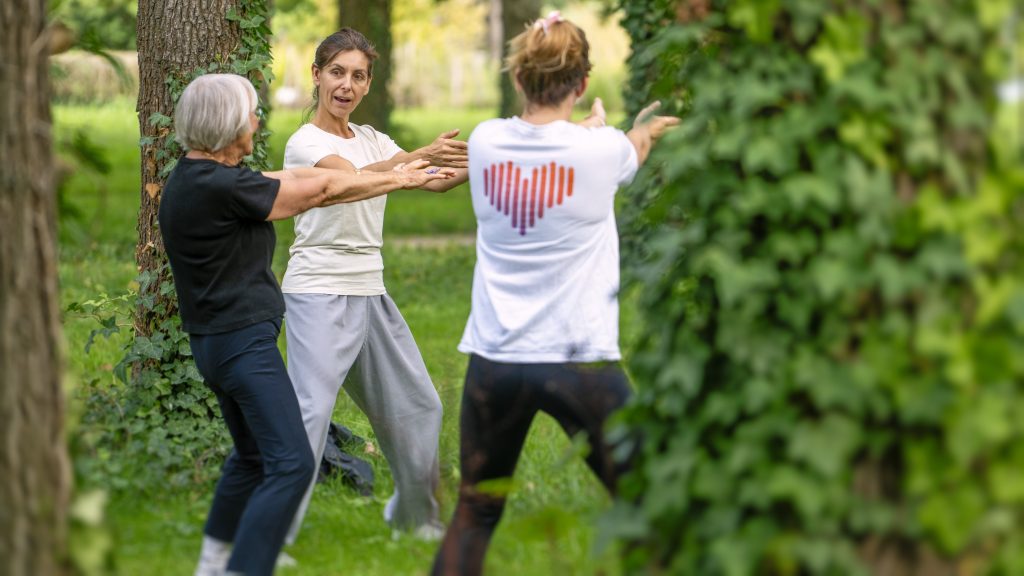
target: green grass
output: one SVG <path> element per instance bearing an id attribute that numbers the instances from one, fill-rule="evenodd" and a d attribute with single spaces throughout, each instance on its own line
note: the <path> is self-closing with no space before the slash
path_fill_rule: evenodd
<path id="1" fill-rule="evenodd" d="M 407 191 L 389 197 L 385 239 L 386 285 L 411 327 L 445 407 L 441 441 L 443 518 L 450 517 L 457 491 L 458 411 L 466 357 L 455 350 L 468 314 L 474 249 L 464 243 L 426 249 L 398 241 L 400 237 L 441 234 L 471 235 L 475 226 L 466 190 L 454 190 L 444 195 Z M 542 415 L 535 422 L 516 473 L 517 485 L 489 552 L 487 570 L 490 575 L 531 575 L 616 574 L 610 551 L 599 557 L 592 554 L 596 520 L 609 500 L 554 421 Z M 62 303 L 99 301 L 125 293 L 136 274 L 133 258 L 139 195 L 139 166 L 137 125 L 132 103 L 126 101 L 103 107 L 55 106 L 56 138 L 68 138 L 77 130 L 85 130 L 105 151 L 113 169 L 106 179 L 77 173 L 69 182 L 64 200 L 82 216 L 62 220 L 59 270 Z M 365 455 L 375 467 L 377 481 L 372 498 L 363 498 L 334 480 L 318 487 L 302 533 L 290 552 L 301 565 L 279 573 L 300 576 L 347 574 L 372 575 L 411 575 L 427 573 L 437 545 L 403 537 L 395 541 L 380 516 L 393 483 L 381 456 Z M 188 490 L 111 491 L 108 514 L 117 574 L 179 575 L 193 570 L 212 487 L 198 486 Z M 87 355 L 84 344 L 97 324 L 92 318 L 70 313 L 64 319 L 69 381 L 81 394 L 93 387 L 120 385 L 111 374 L 129 334 L 127 325 L 110 339 L 98 339 Z M 415 144 L 424 144 L 448 127 L 462 127 L 464 138 L 487 112 L 402 111 L 396 115 L 403 134 Z M 279 165 L 285 140 L 300 121 L 297 112 L 277 112 L 272 118 L 272 156 Z M 373 442 L 372 430 L 358 409 L 342 393 L 334 417 Z M 275 272 L 283 273 L 292 232 L 288 221 L 279 223 Z"/>

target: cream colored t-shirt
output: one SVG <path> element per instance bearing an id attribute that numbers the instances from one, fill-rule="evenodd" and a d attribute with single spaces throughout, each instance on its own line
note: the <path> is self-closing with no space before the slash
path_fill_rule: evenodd
<path id="1" fill-rule="evenodd" d="M 281 288 L 286 293 L 313 293 L 360 296 L 380 295 L 386 292 L 383 281 L 383 263 L 381 254 L 383 223 L 387 195 L 370 199 L 313 209 L 294 217 L 296 238 L 289 251 L 290 257 Z M 369 126 L 349 124 L 356 136 L 348 139 L 329 133 L 311 124 L 305 124 L 290 137 L 286 146 L 284 168 L 311 167 L 327 156 L 336 155 L 348 160 L 357 168 L 391 158 L 402 150 L 391 138 Z"/>

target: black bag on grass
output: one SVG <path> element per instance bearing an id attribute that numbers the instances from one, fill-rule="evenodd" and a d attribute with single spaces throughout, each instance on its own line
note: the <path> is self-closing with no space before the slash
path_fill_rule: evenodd
<path id="1" fill-rule="evenodd" d="M 324 454 L 319 467 L 317 482 L 322 482 L 328 477 L 334 474 L 341 474 L 342 481 L 355 489 L 363 496 L 371 496 L 373 492 L 374 474 L 372 467 L 368 462 L 355 456 L 351 453 L 366 445 L 365 439 L 355 435 L 351 430 L 344 426 L 331 422 Z"/>

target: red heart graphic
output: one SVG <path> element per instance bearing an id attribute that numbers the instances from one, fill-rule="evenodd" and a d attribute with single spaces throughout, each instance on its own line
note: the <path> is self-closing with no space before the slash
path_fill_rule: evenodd
<path id="1" fill-rule="evenodd" d="M 521 168 L 510 161 L 496 164 L 484 169 L 484 195 L 490 199 L 490 203 L 497 210 L 511 217 L 511 227 L 518 228 L 521 235 L 525 235 L 527 229 L 535 226 L 537 221 L 544 216 L 545 205 L 550 210 L 556 205 L 561 205 L 564 199 L 572 195 L 574 180 L 574 168 L 558 165 L 554 162 L 532 168 L 532 174 L 527 178 L 522 177 Z"/>

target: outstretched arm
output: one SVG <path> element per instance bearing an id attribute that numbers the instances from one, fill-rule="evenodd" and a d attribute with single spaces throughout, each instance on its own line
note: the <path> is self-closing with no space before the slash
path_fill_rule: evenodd
<path id="1" fill-rule="evenodd" d="M 646 160 L 653 144 L 670 128 L 680 123 L 680 118 L 665 116 L 654 116 L 654 111 L 660 107 L 660 101 L 655 101 L 646 107 L 637 115 L 632 129 L 626 134 L 634 146 L 638 156 L 638 163 L 642 165 Z"/>
<path id="2" fill-rule="evenodd" d="M 388 172 L 374 173 L 358 173 L 343 170 L 320 168 L 301 168 L 262 173 L 267 177 L 281 180 L 279 191 L 267 220 L 273 221 L 291 217 L 315 207 L 327 206 L 339 203 L 358 201 L 382 195 L 398 189 L 420 188 L 432 181 L 454 178 L 454 170 L 449 168 L 429 169 L 427 161 L 417 161 Z"/>
<path id="3" fill-rule="evenodd" d="M 468 146 L 466 142 L 453 139 L 460 132 L 459 128 L 441 133 L 430 145 L 408 152 L 400 152 L 388 160 L 378 162 L 364 166 L 361 170 L 366 171 L 382 172 L 392 170 L 395 166 L 419 160 L 426 160 L 433 166 L 454 168 L 455 173 L 454 178 L 434 180 L 419 188 L 435 192 L 445 192 L 468 180 L 468 158 L 467 154 Z M 328 160 L 335 167 L 342 168 L 342 166 L 332 159 L 336 158 L 351 166 L 346 160 L 336 156 L 329 156 L 316 165 L 323 166 Z"/>
<path id="4" fill-rule="evenodd" d="M 363 170 L 381 171 L 390 170 L 397 164 L 410 162 L 416 160 L 426 160 L 435 166 L 455 168 L 468 168 L 467 150 L 469 145 L 464 141 L 453 139 L 460 133 L 458 128 L 439 134 L 431 144 L 409 152 L 401 152 L 387 160 L 365 166 Z"/>
<path id="5" fill-rule="evenodd" d="M 315 165 L 319 168 L 329 168 L 342 170 L 355 173 L 372 172 L 385 172 L 393 170 L 395 166 L 400 166 L 403 162 L 394 162 L 394 157 L 390 160 L 369 165 L 357 170 L 348 160 L 336 155 L 329 155 L 322 159 Z M 432 180 L 423 185 L 419 189 L 435 192 L 445 192 L 468 180 L 468 168 L 451 168 L 453 176 L 449 178 Z M 406 155 L 406 153 L 401 153 L 395 157 Z"/>

